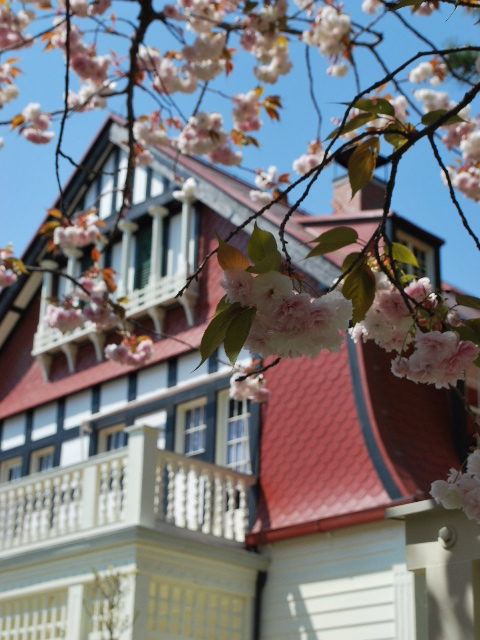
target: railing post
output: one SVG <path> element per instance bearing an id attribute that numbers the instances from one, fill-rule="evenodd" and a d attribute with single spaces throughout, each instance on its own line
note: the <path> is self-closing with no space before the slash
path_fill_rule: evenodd
<path id="1" fill-rule="evenodd" d="M 127 503 L 125 511 L 125 523 L 139 525 L 153 528 L 155 521 L 154 507 L 155 497 L 155 487 L 157 456 L 157 447 L 158 429 L 151 427 L 133 425 L 124 430 L 129 434 L 128 447 L 128 470 Z"/>
<path id="2" fill-rule="evenodd" d="M 68 588 L 67 608 L 65 635 L 65 640 L 83 640 L 85 633 L 86 614 L 84 606 L 84 584 L 76 584 L 78 585 L 73 585 Z"/>
<path id="3" fill-rule="evenodd" d="M 96 526 L 98 518 L 99 485 L 98 468 L 97 464 L 88 464 L 84 470 L 83 474 L 82 493 L 81 502 L 82 500 L 82 508 L 81 529 L 87 529 Z"/>

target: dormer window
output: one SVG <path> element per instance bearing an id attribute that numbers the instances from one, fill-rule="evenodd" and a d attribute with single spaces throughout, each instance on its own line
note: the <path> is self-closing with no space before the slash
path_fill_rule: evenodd
<path id="1" fill-rule="evenodd" d="M 406 273 L 414 275 L 418 277 L 428 277 L 431 281 L 434 287 L 438 286 L 437 279 L 436 253 L 435 248 L 419 239 L 398 229 L 396 235 L 396 241 L 406 246 L 415 256 L 419 265 L 419 268 L 409 265 L 402 265 Z"/>

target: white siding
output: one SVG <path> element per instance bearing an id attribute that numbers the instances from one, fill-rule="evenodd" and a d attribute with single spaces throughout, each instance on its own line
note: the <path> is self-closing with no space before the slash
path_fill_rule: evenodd
<path id="1" fill-rule="evenodd" d="M 63 442 L 61 447 L 60 464 L 61 467 L 71 465 L 85 460 L 88 458 L 89 444 L 89 436 L 85 435 L 80 437 L 69 440 Z"/>
<path id="2" fill-rule="evenodd" d="M 160 390 L 168 388 L 168 366 L 164 363 L 150 367 L 151 368 L 140 370 L 137 375 L 137 398 L 144 398 Z"/>
<path id="3" fill-rule="evenodd" d="M 101 176 L 102 184 L 101 196 L 98 208 L 99 210 L 99 217 L 103 219 L 111 215 L 112 209 L 112 199 L 114 195 L 113 191 L 114 187 L 115 157 L 115 153 L 112 153 L 107 160 L 102 168 L 103 175 Z"/>
<path id="4" fill-rule="evenodd" d="M 157 441 L 157 448 L 164 450 L 166 444 L 165 435 L 167 418 L 167 414 L 166 410 L 162 410 L 148 414 L 145 414 L 135 419 L 134 424 L 137 425 L 152 427 L 158 429 L 159 433 Z"/>
<path id="5" fill-rule="evenodd" d="M 124 186 L 126 175 L 127 170 L 128 158 L 126 153 L 122 152 L 120 157 L 119 164 L 119 168 L 117 180 L 116 208 L 117 212 L 120 208 L 122 203 L 123 197 L 122 190 Z"/>
<path id="6" fill-rule="evenodd" d="M 197 351 L 190 354 L 180 357 L 178 361 L 178 367 L 177 371 L 178 377 L 178 384 L 184 383 L 199 377 L 208 376 L 208 361 L 204 362 L 198 369 L 196 369 L 201 359 L 199 352 Z"/>
<path id="7" fill-rule="evenodd" d="M 100 409 L 102 410 L 115 408 L 127 403 L 128 393 L 128 378 L 125 376 L 102 385 L 100 395 Z"/>
<path id="8" fill-rule="evenodd" d="M 25 440 L 26 421 L 26 417 L 24 413 L 5 419 L 3 425 L 1 443 L 1 450 L 4 451 L 24 444 Z"/>
<path id="9" fill-rule="evenodd" d="M 57 430 L 57 403 L 51 403 L 49 404 L 35 409 L 33 417 L 32 432 L 31 437 L 33 441 L 55 434 Z"/>
<path id="10" fill-rule="evenodd" d="M 164 193 L 164 184 L 162 176 L 154 172 L 152 176 L 151 187 L 151 197 L 155 197 Z"/>
<path id="11" fill-rule="evenodd" d="M 147 177 L 147 170 L 143 167 L 137 167 L 135 170 L 134 180 L 133 197 L 133 204 L 137 204 L 142 202 L 146 200 Z"/>
<path id="12" fill-rule="evenodd" d="M 88 418 L 91 414 L 91 391 L 89 390 L 70 396 L 66 400 L 65 406 L 64 427 L 65 430 L 81 426 L 82 422 Z"/>
<path id="13" fill-rule="evenodd" d="M 408 607 L 398 605 L 397 582 L 402 578 L 403 599 L 405 586 L 404 551 L 405 547 L 403 525 L 396 523 L 380 523 L 323 534 L 313 535 L 276 543 L 268 549 L 272 558 L 263 599 L 261 640 L 302 640 L 306 639 L 339 640 L 414 640 L 413 624 L 414 615 L 413 576 L 408 575 Z M 409 618 L 410 624 L 397 625 L 398 615 Z M 408 628 L 408 635 L 397 630 Z"/>
<path id="14" fill-rule="evenodd" d="M 181 214 L 179 213 L 171 217 L 169 223 L 169 234 L 167 256 L 167 275 L 174 275 L 179 272 L 183 265 L 180 260 L 181 252 Z"/>
<path id="15" fill-rule="evenodd" d="M 122 267 L 122 243 L 118 242 L 112 246 L 111 251 L 111 260 L 110 265 L 115 273 L 114 277 L 118 289 L 121 290 L 122 286 L 122 275 L 121 271 Z"/>

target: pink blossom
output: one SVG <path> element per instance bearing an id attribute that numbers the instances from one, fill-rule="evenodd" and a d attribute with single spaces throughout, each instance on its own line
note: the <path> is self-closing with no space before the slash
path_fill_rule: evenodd
<path id="1" fill-rule="evenodd" d="M 270 391 L 266 388 L 266 384 L 263 375 L 253 376 L 246 376 L 245 372 L 238 372 L 233 374 L 230 381 L 230 397 L 238 401 L 250 400 L 255 403 L 261 403 L 267 401 L 270 396 Z"/>
<path id="2" fill-rule="evenodd" d="M 225 290 L 227 294 L 227 302 L 231 303 L 238 302 L 245 307 L 252 305 L 253 299 L 253 292 L 254 278 L 250 273 L 241 268 L 235 269 L 224 270 L 221 285 Z"/>
<path id="3" fill-rule="evenodd" d="M 74 308 L 64 308 L 60 306 L 56 306 L 49 304 L 44 318 L 44 322 L 48 327 L 60 330 L 62 333 L 71 332 L 84 325 L 85 319 L 80 309 Z"/>
<path id="4" fill-rule="evenodd" d="M 140 366 L 149 360 L 153 354 L 153 343 L 149 338 L 137 339 L 133 335 L 131 338 L 127 338 L 119 345 L 110 344 L 105 348 L 104 353 L 106 359 L 115 361 L 128 366 Z"/>
<path id="5" fill-rule="evenodd" d="M 17 281 L 17 275 L 10 270 L 7 270 L 4 265 L 0 265 L 0 287 L 3 288 L 9 287 Z"/>
<path id="6" fill-rule="evenodd" d="M 278 331 L 295 332 L 304 332 L 309 328 L 311 319 L 310 308 L 310 297 L 306 294 L 295 294 L 291 293 L 289 297 L 280 302 L 272 317 L 273 325 Z"/>

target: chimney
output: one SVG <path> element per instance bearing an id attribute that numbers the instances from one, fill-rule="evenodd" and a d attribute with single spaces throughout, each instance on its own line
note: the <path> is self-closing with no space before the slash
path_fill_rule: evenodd
<path id="1" fill-rule="evenodd" d="M 376 210 L 383 208 L 386 187 L 386 183 L 374 177 L 363 189 L 357 192 L 353 198 L 351 196 L 351 187 L 348 178 L 348 174 L 333 180 L 333 199 L 332 203 L 333 209 L 333 213 L 338 215 L 359 213 L 363 211 Z"/>

